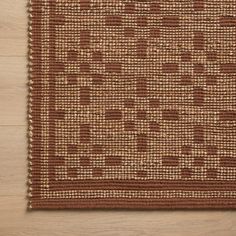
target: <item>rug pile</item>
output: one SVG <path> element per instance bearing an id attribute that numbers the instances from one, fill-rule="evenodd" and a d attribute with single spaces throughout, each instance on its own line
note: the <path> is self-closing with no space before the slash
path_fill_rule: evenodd
<path id="1" fill-rule="evenodd" d="M 31 0 L 29 8 L 30 12 L 29 42 L 30 54 L 29 145 L 29 208 L 140 208 L 148 209 L 169 208 L 236 208 L 236 14 L 235 0 L 183 0 L 179 1 L 125 0 Z"/>

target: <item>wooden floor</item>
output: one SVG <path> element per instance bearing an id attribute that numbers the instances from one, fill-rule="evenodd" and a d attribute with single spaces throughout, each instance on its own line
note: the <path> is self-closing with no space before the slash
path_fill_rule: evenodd
<path id="1" fill-rule="evenodd" d="M 236 236 L 236 211 L 121 211 L 78 211 L 80 210 L 68 211 L 64 210 L 58 211 L 39 211 L 27 212 L 26 207 L 27 202 L 26 197 L 27 163 L 27 125 L 26 120 L 27 94 L 27 23 L 26 0 L 1 0 L 0 3 L 0 236 L 48 236 L 61 235 L 71 236 L 75 235 L 84 236 L 94 235 L 99 236 L 143 236 L 147 235 L 154 236 Z"/>

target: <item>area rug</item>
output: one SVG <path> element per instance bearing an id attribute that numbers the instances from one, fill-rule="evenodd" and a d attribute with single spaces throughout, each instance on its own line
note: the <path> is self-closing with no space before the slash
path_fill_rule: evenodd
<path id="1" fill-rule="evenodd" d="M 29 207 L 34 209 L 43 208 L 117 208 L 135 209 L 184 208 L 236 208 L 236 13 L 236 0 L 181 0 L 177 1 L 131 0 L 31 0 L 29 8 L 30 12 L 29 41 L 30 54 L 29 139 Z"/>

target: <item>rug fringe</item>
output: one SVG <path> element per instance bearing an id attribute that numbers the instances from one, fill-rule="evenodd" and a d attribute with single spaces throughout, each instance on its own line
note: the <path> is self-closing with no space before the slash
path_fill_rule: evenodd
<path id="1" fill-rule="evenodd" d="M 28 7 L 27 5 L 28 13 L 28 178 L 27 182 L 28 188 L 28 209 L 32 209 L 32 200 L 31 202 L 32 194 L 32 179 L 31 181 L 32 173 L 32 153 L 33 133 L 32 112 L 32 92 L 33 88 L 32 86 L 33 82 L 32 75 L 33 66 L 32 49 L 32 0 L 28 0 Z"/>

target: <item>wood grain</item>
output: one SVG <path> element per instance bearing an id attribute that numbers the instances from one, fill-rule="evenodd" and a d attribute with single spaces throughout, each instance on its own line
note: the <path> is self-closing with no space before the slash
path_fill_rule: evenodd
<path id="1" fill-rule="evenodd" d="M 26 117 L 27 85 L 27 17 L 26 8 L 27 4 L 26 0 L 5 0 L 0 2 L 0 108 L 1 112 L 0 119 L 0 156 L 1 160 L 0 171 L 0 235 L 7 236 L 32 236 L 77 235 L 88 236 L 92 235 L 103 236 L 140 236 L 150 235 L 167 236 L 199 236 L 204 235 L 211 236 L 231 236 L 236 235 L 236 211 L 231 211 L 153 211 L 115 211 L 111 210 L 107 211 L 81 211 L 77 210 L 71 211 L 66 210 L 54 211 L 27 211 L 26 206 L 27 202 L 26 197 L 27 161 L 27 137 L 26 133 L 27 129 Z"/>

